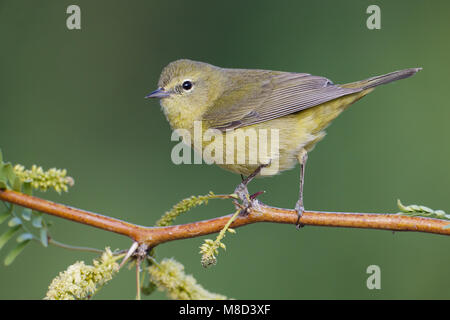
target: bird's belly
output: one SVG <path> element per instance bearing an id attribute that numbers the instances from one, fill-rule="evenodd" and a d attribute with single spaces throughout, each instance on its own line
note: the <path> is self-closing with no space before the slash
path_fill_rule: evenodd
<path id="1" fill-rule="evenodd" d="M 306 114 L 302 115 L 298 114 L 291 115 L 227 132 L 222 134 L 218 142 L 215 137 L 211 142 L 203 142 L 203 157 L 206 162 L 211 163 L 212 162 L 225 169 L 239 174 L 248 175 L 262 165 L 269 165 L 261 171 L 261 176 L 271 176 L 294 167 L 298 161 L 297 156 L 301 150 L 313 142 L 315 143 L 325 135 L 323 132 L 315 130 L 311 124 L 312 119 Z M 215 148 L 215 153 L 205 152 L 209 148 L 210 151 Z M 217 157 L 218 154 L 223 156 Z"/>

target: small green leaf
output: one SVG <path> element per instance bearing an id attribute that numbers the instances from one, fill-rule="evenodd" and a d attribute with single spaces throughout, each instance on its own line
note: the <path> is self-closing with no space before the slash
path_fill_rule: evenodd
<path id="1" fill-rule="evenodd" d="M 434 213 L 437 217 L 441 217 L 445 218 L 446 217 L 446 213 L 442 210 L 435 210 Z"/>
<path id="2" fill-rule="evenodd" d="M 6 181 L 5 178 L 0 177 L 0 189 L 8 189 L 8 186 Z"/>
<path id="3" fill-rule="evenodd" d="M 0 175 L 1 176 L 5 177 L 9 182 L 11 185 L 14 180 L 16 176 L 14 172 L 14 170 L 11 164 L 12 163 L 7 163 L 3 165 L 1 169 L 2 169 L 2 175 Z"/>
<path id="4" fill-rule="evenodd" d="M 0 216 L 0 224 L 4 222 L 7 218 L 8 219 L 9 216 L 10 218 L 11 213 L 8 211 L 1 213 Z"/>
<path id="5" fill-rule="evenodd" d="M 16 239 L 16 241 L 20 243 L 24 241 L 30 240 L 34 238 L 34 235 L 30 233 L 23 233 L 19 235 Z"/>
<path id="6" fill-rule="evenodd" d="M 9 252 L 5 258 L 4 263 L 6 266 L 10 265 L 23 250 L 30 241 L 31 240 L 27 240 L 23 242 L 22 242 Z"/>
<path id="7" fill-rule="evenodd" d="M 32 219 L 32 225 L 36 228 L 42 228 L 42 216 L 37 216 Z"/>
<path id="8" fill-rule="evenodd" d="M 40 231 L 40 240 L 43 246 L 46 247 L 48 246 L 48 239 L 47 230 L 46 228 L 42 228 Z"/>
<path id="9" fill-rule="evenodd" d="M 0 180 L 5 180 L 6 178 L 6 176 L 3 167 L 4 169 L 5 164 L 2 162 L 0 162 Z"/>
<path id="10" fill-rule="evenodd" d="M 19 192 L 21 191 L 22 186 L 22 182 L 19 177 L 15 176 L 14 177 L 11 183 L 12 185 L 13 190 Z"/>
<path id="11" fill-rule="evenodd" d="M 8 225 L 9 227 L 13 227 L 21 225 L 22 223 L 21 219 L 17 217 L 14 217 L 9 220 Z"/>
<path id="12" fill-rule="evenodd" d="M 29 221 L 31 220 L 32 212 L 32 210 L 28 208 L 24 208 L 22 212 L 22 216 L 24 220 Z"/>
<path id="13" fill-rule="evenodd" d="M 20 228 L 20 226 L 16 226 L 16 227 L 8 229 L 7 231 L 0 236 L 0 249 L 12 238 L 16 231 L 17 232 Z"/>
<path id="14" fill-rule="evenodd" d="M 31 182 L 25 182 L 22 184 L 23 192 L 24 193 L 28 195 L 32 195 L 32 187 Z"/>
<path id="15" fill-rule="evenodd" d="M 1 149 L 0 150 L 0 164 L 4 163 L 3 162 L 3 157 Z"/>

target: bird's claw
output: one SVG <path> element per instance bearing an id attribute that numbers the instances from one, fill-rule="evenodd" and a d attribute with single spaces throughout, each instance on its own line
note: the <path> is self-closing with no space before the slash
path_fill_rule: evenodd
<path id="1" fill-rule="evenodd" d="M 301 203 L 300 201 L 296 203 L 295 209 L 297 213 L 298 216 L 296 224 L 296 228 L 299 230 L 300 228 L 304 227 L 304 224 L 300 223 L 300 219 L 302 216 L 304 212 L 304 210 L 303 203 Z"/>
<path id="2" fill-rule="evenodd" d="M 266 192 L 264 191 L 259 191 L 255 193 L 250 196 L 250 199 L 253 200 L 255 199 L 260 195 Z"/>

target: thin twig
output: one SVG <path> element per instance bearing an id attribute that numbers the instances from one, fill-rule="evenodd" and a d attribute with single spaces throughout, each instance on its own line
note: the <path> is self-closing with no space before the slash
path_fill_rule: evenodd
<path id="1" fill-rule="evenodd" d="M 141 268 L 140 270 L 142 260 L 139 256 L 136 260 L 136 288 L 137 286 L 136 300 L 141 300 L 141 289 L 140 276 Z"/>
<path id="2" fill-rule="evenodd" d="M 48 243 L 59 247 L 71 250 L 80 251 L 96 253 L 101 254 L 105 251 L 97 249 L 88 247 L 74 246 L 62 243 L 55 240 L 49 237 L 48 239 Z"/>

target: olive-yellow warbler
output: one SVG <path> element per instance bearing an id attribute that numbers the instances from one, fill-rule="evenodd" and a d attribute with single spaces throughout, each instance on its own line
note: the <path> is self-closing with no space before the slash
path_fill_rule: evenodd
<path id="1" fill-rule="evenodd" d="M 253 197 L 248 195 L 247 184 L 264 169 L 264 175 L 272 175 L 294 167 L 296 163 L 300 162 L 300 194 L 295 208 L 298 214 L 297 226 L 300 226 L 300 218 L 304 210 L 303 201 L 303 189 L 304 171 L 308 153 L 325 135 L 325 128 L 347 107 L 373 90 L 376 86 L 412 76 L 422 68 L 413 68 L 398 71 L 356 82 L 341 85 L 335 84 L 326 78 L 303 73 L 284 72 L 265 70 L 231 69 L 221 68 L 205 63 L 183 59 L 172 62 L 164 68 L 160 77 L 157 90 L 149 94 L 146 98 L 159 98 L 164 113 L 173 130 L 183 129 L 193 136 L 196 122 L 201 124 L 201 133 L 214 128 L 216 133 L 215 139 L 204 139 L 199 148 L 207 148 L 212 142 L 219 141 L 226 153 L 218 156 L 216 148 L 214 157 L 228 160 L 216 162 L 220 167 L 242 175 L 243 182 L 234 190 L 247 209 L 253 204 Z M 256 134 L 256 143 L 251 143 L 249 139 L 240 144 L 234 144 L 235 139 L 241 133 L 250 130 L 259 132 L 276 129 L 276 134 L 264 135 L 266 140 L 262 140 L 261 135 Z M 235 161 L 242 155 L 258 154 L 263 148 L 261 141 L 272 146 L 276 144 L 277 152 L 264 157 L 258 157 L 252 161 L 244 157 L 245 161 Z M 198 149 L 192 138 L 187 142 Z M 229 140 L 220 135 L 233 135 Z"/>

